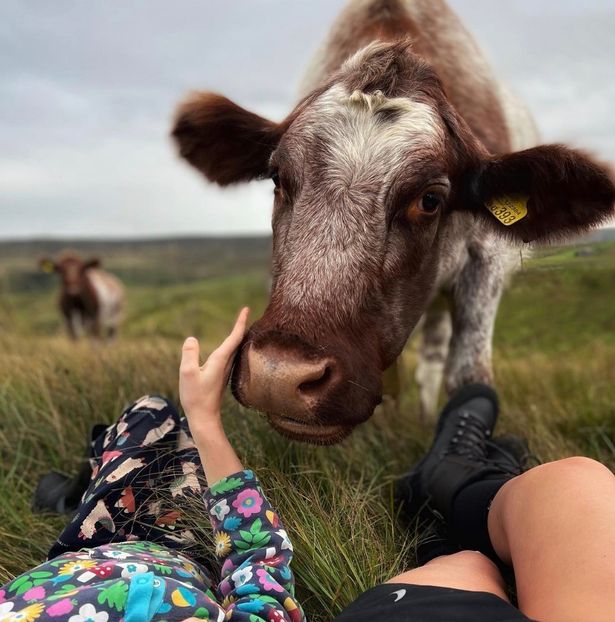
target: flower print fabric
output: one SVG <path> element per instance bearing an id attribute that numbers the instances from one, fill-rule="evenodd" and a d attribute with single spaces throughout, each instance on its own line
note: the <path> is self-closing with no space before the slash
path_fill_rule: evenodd
<path id="1" fill-rule="evenodd" d="M 197 451 L 190 438 L 186 419 L 181 417 L 171 402 L 157 396 L 145 396 L 127 408 L 116 423 L 97 436 L 90 445 L 91 482 L 81 501 L 74 519 L 67 525 L 51 548 L 48 557 L 53 558 L 84 547 L 91 548 L 117 541 L 138 540 L 163 543 L 166 547 L 188 553 L 199 561 L 200 548 L 192 546 L 193 538 L 183 509 L 191 498 L 192 504 L 200 500 L 204 476 Z M 156 498 L 152 498 L 152 489 L 161 492 Z"/>
<path id="2" fill-rule="evenodd" d="M 222 531 L 216 533 L 214 537 L 215 547 L 215 554 L 219 557 L 225 557 L 231 550 L 231 540 L 229 534 Z"/>
<path id="3" fill-rule="evenodd" d="M 230 513 L 230 508 L 226 499 L 224 499 L 214 505 L 214 507 L 209 512 L 214 516 L 220 521 L 222 521 L 226 515 Z"/>
<path id="4" fill-rule="evenodd" d="M 216 553 L 222 562 L 222 579 L 217 589 L 218 596 L 225 602 L 228 620 L 245 620 L 251 622 L 278 620 L 297 622 L 304 620 L 303 613 L 295 598 L 294 580 L 290 567 L 292 556 L 292 547 L 277 515 L 270 505 L 254 473 L 247 470 L 224 479 L 210 487 L 203 497 L 210 510 L 216 546 Z M 222 504 L 230 512 L 211 511 Z"/>
<path id="5" fill-rule="evenodd" d="M 222 563 L 221 580 L 217 586 L 202 566 L 184 554 L 160 544 L 140 541 L 115 543 L 64 554 L 15 579 L 0 590 L 0 622 L 150 622 L 195 617 L 207 620 L 247 622 L 301 622 L 305 619 L 294 595 L 294 579 L 289 566 L 292 556 L 292 547 L 278 517 L 269 504 L 253 472 L 245 471 L 221 480 L 204 493 L 204 499 L 214 530 L 215 553 Z"/>
<path id="6" fill-rule="evenodd" d="M 182 502 L 201 488 L 196 475 L 201 466 L 186 424 L 165 398 L 145 396 L 126 409 L 118 421 L 93 442 L 93 476 L 74 521 L 69 523 L 50 552 L 50 560 L 0 588 L 0 622 L 164 622 L 192 617 L 219 622 L 299 622 L 305 619 L 294 595 L 294 579 L 289 566 L 293 552 L 288 537 L 252 471 L 243 471 L 217 482 L 203 493 L 205 512 L 214 527 L 214 552 L 223 567 L 218 584 L 200 562 L 198 547 L 187 546 L 180 515 Z M 151 487 L 169 486 L 175 503 L 170 509 L 148 499 Z M 172 481 L 154 479 L 165 472 Z"/>
<path id="7" fill-rule="evenodd" d="M 96 608 L 91 603 L 86 603 L 79 608 L 78 614 L 74 615 L 69 618 L 68 622 L 107 622 L 109 618 L 109 614 L 105 611 L 96 611 Z"/>
<path id="8" fill-rule="evenodd" d="M 262 506 L 263 500 L 259 492 L 254 489 L 248 488 L 239 493 L 232 504 L 237 511 L 238 514 L 245 518 L 249 517 L 260 512 Z"/>

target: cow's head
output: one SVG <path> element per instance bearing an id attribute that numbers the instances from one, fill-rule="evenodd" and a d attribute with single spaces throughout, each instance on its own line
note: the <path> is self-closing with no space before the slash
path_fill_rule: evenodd
<path id="1" fill-rule="evenodd" d="M 63 292 L 70 296 L 78 296 L 83 293 L 84 283 L 84 276 L 87 270 L 92 268 L 96 268 L 100 266 L 100 260 L 97 258 L 92 258 L 86 261 L 74 253 L 64 253 L 55 261 L 49 258 L 42 258 L 39 262 L 39 266 L 44 272 L 51 273 L 55 272 L 60 276 Z"/>
<path id="2" fill-rule="evenodd" d="M 238 400 L 267 413 L 274 427 L 290 437 L 322 443 L 335 442 L 370 416 L 381 398 L 381 372 L 395 360 L 424 310 L 436 278 L 442 226 L 457 211 L 468 211 L 507 237 L 521 241 L 550 238 L 573 233 L 600 222 L 612 214 L 615 189 L 605 169 L 578 152 L 559 146 L 545 146 L 491 158 L 450 104 L 434 71 L 420 58 L 413 54 L 405 41 L 394 44 L 372 44 L 349 59 L 332 80 L 305 98 L 283 122 L 277 124 L 247 111 L 222 96 L 210 93 L 195 94 L 179 108 L 173 132 L 182 156 L 212 181 L 222 185 L 269 176 L 274 184 L 272 292 L 267 310 L 249 331 L 234 371 L 233 388 Z M 499 200 L 509 200 L 521 213 L 527 205 L 526 216 L 506 227 L 515 217 Z M 486 209 L 489 205 L 500 215 L 500 221 Z"/>

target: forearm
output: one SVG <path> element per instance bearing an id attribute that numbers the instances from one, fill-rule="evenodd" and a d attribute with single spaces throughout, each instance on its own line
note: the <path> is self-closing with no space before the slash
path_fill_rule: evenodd
<path id="1" fill-rule="evenodd" d="M 209 486 L 224 478 L 243 470 L 244 468 L 235 451 L 228 440 L 220 420 L 219 420 L 193 432 L 193 438 L 201 460 L 207 482 Z"/>
<path id="2" fill-rule="evenodd" d="M 218 599 L 230 603 L 227 613 L 228 617 L 238 621 L 262 622 L 273 619 L 288 622 L 304 622 L 304 616 L 294 594 L 294 578 L 290 568 L 292 557 L 292 545 L 284 528 L 275 511 L 269 503 L 254 472 L 246 470 L 214 483 L 204 494 L 204 500 L 209 513 L 214 531 L 215 552 L 221 562 L 221 580 L 217 588 Z M 255 606 L 255 599 L 261 603 Z"/>

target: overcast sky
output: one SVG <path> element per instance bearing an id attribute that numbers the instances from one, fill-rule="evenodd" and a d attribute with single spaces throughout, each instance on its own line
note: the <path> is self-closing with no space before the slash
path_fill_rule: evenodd
<path id="1" fill-rule="evenodd" d="M 195 88 L 221 91 L 245 106 L 278 120 L 284 117 L 295 101 L 297 86 L 309 58 L 322 39 L 344 0 L 177 0 L 145 0 L 24 2 L 20 0 L 1 0 L 0 13 L 0 238 L 40 236 L 131 236 L 268 232 L 271 206 L 270 182 L 261 182 L 231 190 L 217 190 L 178 160 L 167 137 L 173 106 L 184 93 Z M 602 157 L 615 161 L 615 0 L 449 0 L 453 7 L 469 26 L 499 72 L 531 107 L 545 141 L 564 141 L 589 148 Z"/>

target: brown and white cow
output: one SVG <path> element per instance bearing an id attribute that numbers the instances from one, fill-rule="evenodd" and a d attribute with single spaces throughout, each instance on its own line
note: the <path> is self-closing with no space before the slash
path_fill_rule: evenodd
<path id="1" fill-rule="evenodd" d="M 434 409 L 443 374 L 449 391 L 471 381 L 492 381 L 491 345 L 494 320 L 507 274 L 516 266 L 522 242 L 555 240 L 598 224 L 613 215 L 615 188 L 607 170 L 583 153 L 558 145 L 535 146 L 538 138 L 531 117 L 494 75 L 471 36 L 442 0 L 350 0 L 312 66 L 301 101 L 282 123 L 271 122 L 214 93 L 196 93 L 179 107 L 173 131 L 181 156 L 220 186 L 270 176 L 274 183 L 272 292 L 266 312 L 250 329 L 235 368 L 231 385 L 240 402 L 266 412 L 273 426 L 288 437 L 320 443 L 335 443 L 368 418 L 381 399 L 381 373 L 394 362 L 423 314 L 424 338 L 418 373 L 423 409 Z"/>
<path id="2" fill-rule="evenodd" d="M 106 271 L 100 268 L 100 260 L 95 258 L 85 261 L 73 253 L 64 253 L 56 261 L 46 258 L 40 260 L 40 267 L 46 272 L 57 272 L 61 279 L 59 303 L 60 310 L 64 318 L 69 336 L 74 339 L 79 338 L 83 332 L 92 336 L 105 339 L 115 337 L 121 321 L 124 302 L 124 290 L 118 278 Z"/>

